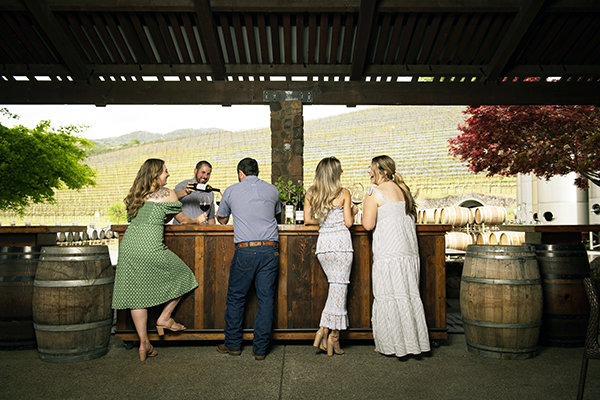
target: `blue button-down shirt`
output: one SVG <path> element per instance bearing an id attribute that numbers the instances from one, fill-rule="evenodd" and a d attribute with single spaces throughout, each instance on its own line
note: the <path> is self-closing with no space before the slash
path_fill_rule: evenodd
<path id="1" fill-rule="evenodd" d="M 242 181 L 227 188 L 223 194 L 218 211 L 218 217 L 225 218 L 231 215 L 233 219 L 234 235 L 234 243 L 263 240 L 268 241 L 278 241 L 277 223 L 275 215 L 281 213 L 281 205 L 277 188 L 273 185 L 261 180 L 256 176 L 251 175 L 245 177 Z"/>

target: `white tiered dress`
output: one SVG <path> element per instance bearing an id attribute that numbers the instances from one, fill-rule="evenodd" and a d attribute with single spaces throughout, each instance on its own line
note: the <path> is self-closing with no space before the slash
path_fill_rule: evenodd
<path id="1" fill-rule="evenodd" d="M 423 306 L 419 293 L 419 272 L 420 268 L 415 221 L 405 213 L 405 201 L 388 202 L 378 189 L 371 188 L 369 194 L 373 192 L 385 203 L 378 208 L 376 225 L 373 235 L 373 263 L 372 274 L 374 301 L 372 312 L 372 325 L 376 351 L 386 355 L 394 355 L 398 357 L 430 351 L 430 346 Z"/>
<path id="2" fill-rule="evenodd" d="M 329 283 L 329 288 L 327 300 L 321 315 L 320 325 L 335 330 L 345 330 L 348 326 L 348 318 L 346 306 L 346 299 L 353 257 L 353 251 L 350 233 L 344 222 L 343 207 L 338 206 L 341 198 L 341 193 L 337 207 L 329 210 L 320 227 L 316 248 L 316 254 Z"/>

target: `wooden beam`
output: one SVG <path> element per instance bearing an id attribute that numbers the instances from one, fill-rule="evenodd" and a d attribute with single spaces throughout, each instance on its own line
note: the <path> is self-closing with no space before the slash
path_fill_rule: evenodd
<path id="1" fill-rule="evenodd" d="M 352 62 L 351 80 L 358 81 L 362 79 L 364 72 L 368 54 L 369 45 L 371 42 L 371 33 L 373 30 L 373 25 L 375 22 L 375 13 L 377 2 L 377 0 L 361 0 L 359 18 L 357 27 L 356 42 L 354 56 Z"/>
<path id="2" fill-rule="evenodd" d="M 263 104 L 263 90 L 311 90 L 314 96 L 312 104 L 331 105 L 417 105 L 518 104 L 591 104 L 600 105 L 600 82 L 580 83 L 574 82 L 538 83 L 508 83 L 504 84 L 455 82 L 450 83 L 420 82 L 399 83 L 329 82 L 230 82 L 226 81 L 208 82 L 105 82 L 89 84 L 77 84 L 70 82 L 37 82 L 1 81 L 0 86 L 0 104 Z"/>
<path id="3" fill-rule="evenodd" d="M 84 63 L 79 56 L 74 50 L 74 46 L 70 45 L 70 40 L 61 28 L 60 25 L 50 9 L 46 1 L 38 0 L 24 0 L 25 5 L 37 23 L 54 46 L 62 58 L 73 77 L 77 81 L 87 81 L 89 78 L 90 70 Z"/>
<path id="4" fill-rule="evenodd" d="M 358 12 L 361 0 L 289 0 L 285 1 L 277 0 L 258 0 L 250 1 L 228 0 L 210 0 L 210 7 L 215 12 L 287 12 L 292 13 L 309 11 L 314 12 Z M 523 0 L 508 0 L 500 1 L 478 0 L 380 0 L 379 11 L 384 12 L 517 12 Z M 106 11 L 117 12 L 152 11 L 175 12 L 194 12 L 194 5 L 192 0 L 171 0 L 167 1 L 149 0 L 47 0 L 47 4 L 52 10 L 61 11 Z M 600 2 L 592 0 L 556 0 L 548 5 L 548 10 L 554 12 L 597 12 L 600 8 Z M 22 0 L 3 0 L 0 4 L 0 10 L 20 11 L 25 10 Z"/>
<path id="5" fill-rule="evenodd" d="M 225 79 L 225 69 L 223 56 L 219 44 L 220 42 L 218 38 L 215 20 L 211 9 L 209 0 L 194 0 L 196 16 L 198 23 L 198 29 L 203 40 L 204 50 L 213 72 L 212 76 L 214 80 L 221 81 Z"/>
<path id="6" fill-rule="evenodd" d="M 524 3 L 517 14 L 506 35 L 495 52 L 488 66 L 485 70 L 488 80 L 492 81 L 496 81 L 507 66 L 508 62 L 527 32 L 540 11 L 544 4 L 545 0 L 529 0 Z"/>

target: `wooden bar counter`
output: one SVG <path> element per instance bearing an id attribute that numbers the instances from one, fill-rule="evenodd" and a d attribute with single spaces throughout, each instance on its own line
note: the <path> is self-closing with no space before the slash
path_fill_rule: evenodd
<path id="1" fill-rule="evenodd" d="M 231 225 L 166 225 L 165 230 L 165 244 L 185 262 L 194 272 L 199 284 L 198 288 L 184 297 L 173 315 L 174 319 L 184 324 L 188 329 L 180 333 L 167 332 L 162 340 L 223 340 L 225 306 L 230 263 L 234 253 L 233 230 Z M 321 312 L 326 301 L 328 285 L 326 278 L 314 253 L 318 234 L 318 226 L 288 225 L 279 225 L 280 241 L 280 264 L 274 313 L 273 338 L 281 340 L 312 339 L 318 327 Z M 445 256 L 444 233 L 452 228 L 448 225 L 417 225 L 421 265 L 420 290 L 431 340 L 447 340 L 446 315 Z M 351 228 L 354 256 L 347 301 L 350 328 L 341 335 L 347 339 L 372 339 L 371 320 L 372 291 L 371 278 L 372 253 L 371 248 L 371 233 L 356 225 Z M 137 336 L 128 310 L 118 310 L 116 336 L 125 341 L 137 341 Z M 253 322 L 256 309 L 256 298 L 252 288 L 248 300 L 244 325 L 244 339 L 251 339 Z M 158 340 L 154 324 L 160 310 L 159 306 L 149 309 L 149 335 L 151 340 Z M 113 231 L 123 233 L 128 225 L 117 225 L 112 227 Z"/>

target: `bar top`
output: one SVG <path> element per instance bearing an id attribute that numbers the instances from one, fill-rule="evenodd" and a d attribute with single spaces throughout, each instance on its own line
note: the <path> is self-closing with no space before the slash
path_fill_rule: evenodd
<path id="1" fill-rule="evenodd" d="M 512 231 L 530 232 L 549 233 L 572 232 L 595 232 L 600 231 L 600 225 L 597 224 L 593 225 L 561 225 L 539 224 L 532 225 L 500 225 L 499 230 Z"/>
<path id="2" fill-rule="evenodd" d="M 233 225 L 221 225 L 217 224 L 213 225 L 185 224 L 187 225 L 165 225 L 165 232 L 224 232 L 233 231 Z M 291 233 L 312 232 L 318 232 L 320 226 L 316 225 L 286 225 L 280 224 L 278 226 L 278 230 L 283 233 L 287 232 Z M 418 234 L 431 233 L 439 233 L 453 230 L 451 225 L 433 224 L 417 224 L 416 228 Z M 123 224 L 121 225 L 112 225 L 111 229 L 112 231 L 122 233 L 127 229 L 128 224 Z M 350 229 L 351 232 L 368 232 L 360 225 L 353 225 Z"/>
<path id="3" fill-rule="evenodd" d="M 0 226 L 0 234 L 30 234 L 47 233 L 70 232 L 82 232 L 88 229 L 86 226 L 74 226 L 61 225 L 57 226 Z"/>

